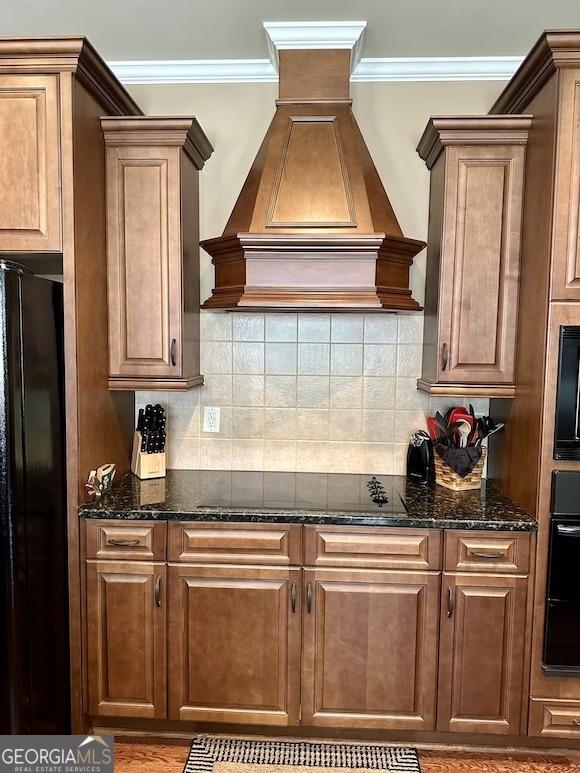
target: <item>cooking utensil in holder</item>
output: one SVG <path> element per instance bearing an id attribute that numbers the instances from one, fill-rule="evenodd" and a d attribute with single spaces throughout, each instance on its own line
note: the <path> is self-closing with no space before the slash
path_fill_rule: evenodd
<path id="1" fill-rule="evenodd" d="M 434 453 L 436 483 L 453 491 L 459 491 L 476 490 L 481 488 L 482 477 L 485 461 L 486 449 L 482 447 L 480 459 L 469 473 L 464 477 L 461 476 L 448 466 L 438 453 Z"/>

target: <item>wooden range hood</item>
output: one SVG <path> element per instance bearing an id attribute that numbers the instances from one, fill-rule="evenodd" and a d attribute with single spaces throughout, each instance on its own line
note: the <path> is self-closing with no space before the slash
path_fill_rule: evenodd
<path id="1" fill-rule="evenodd" d="M 236 310 L 271 309 L 357 311 L 415 311 L 421 308 L 411 295 L 408 274 L 414 257 L 425 247 L 424 242 L 404 237 L 353 114 L 349 92 L 350 50 L 331 50 L 283 50 L 279 52 L 279 96 L 277 110 L 221 237 L 205 240 L 200 244 L 212 257 L 215 268 L 215 289 L 203 308 Z"/>

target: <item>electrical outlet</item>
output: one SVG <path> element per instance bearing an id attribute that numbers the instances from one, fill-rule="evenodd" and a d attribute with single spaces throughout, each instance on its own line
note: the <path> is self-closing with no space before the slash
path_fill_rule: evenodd
<path id="1" fill-rule="evenodd" d="M 211 433 L 219 433 L 220 429 L 220 407 L 204 407 L 203 431 Z"/>

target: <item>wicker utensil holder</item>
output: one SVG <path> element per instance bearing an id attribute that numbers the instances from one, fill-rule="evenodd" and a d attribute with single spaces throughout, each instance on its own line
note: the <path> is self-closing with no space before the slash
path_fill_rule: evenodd
<path id="1" fill-rule="evenodd" d="M 485 461 L 486 449 L 482 449 L 482 453 L 481 457 L 471 472 L 467 476 L 462 477 L 452 470 L 441 458 L 437 452 L 434 453 L 435 471 L 437 484 L 455 491 L 460 491 L 475 490 L 481 488 L 482 474 Z"/>

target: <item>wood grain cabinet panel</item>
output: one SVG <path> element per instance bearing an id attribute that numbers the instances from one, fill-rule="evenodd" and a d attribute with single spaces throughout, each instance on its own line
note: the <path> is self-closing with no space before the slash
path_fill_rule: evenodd
<path id="1" fill-rule="evenodd" d="M 204 381 L 199 373 L 199 291 L 198 174 L 213 149 L 194 118 L 149 118 L 138 116 L 101 119 L 106 146 L 107 180 L 107 239 L 109 320 L 110 389 L 186 389 Z"/>
<path id="2" fill-rule="evenodd" d="M 84 522 L 86 557 L 90 559 L 113 560 L 125 560 L 166 561 L 166 532 L 167 524 L 163 522 L 136 522 L 126 521 L 116 522 L 105 519 L 103 520 L 88 520 Z"/>
<path id="3" fill-rule="evenodd" d="M 435 727 L 438 617 L 440 574 L 354 570 L 308 570 L 304 572 L 305 591 L 303 646 L 302 723 L 308 725 L 337 727 L 429 730 Z"/>
<path id="4" fill-rule="evenodd" d="M 485 116 L 478 118 L 431 118 L 417 150 L 432 171 L 427 275 L 426 326 L 431 329 L 425 339 L 422 376 L 418 387 L 433 394 L 459 394 L 513 397 L 515 372 L 515 327 L 517 312 L 525 148 L 531 118 L 525 116 Z"/>
<path id="5" fill-rule="evenodd" d="M 0 168 L 0 252 L 38 252 L 61 251 L 61 195 L 58 79 L 56 75 L 36 74 L 0 75 L 0 145 L 2 149 Z"/>
<path id="6" fill-rule="evenodd" d="M 441 568 L 441 532 L 436 530 L 419 530 L 375 527 L 359 528 L 353 526 L 305 526 L 305 564 L 309 566 L 326 567 L 324 566 L 418 570 L 437 570 Z"/>
<path id="7" fill-rule="evenodd" d="M 531 698 L 530 703 L 530 709 L 528 734 L 532 736 L 555 737 L 566 739 L 575 739 L 580 740 L 580 701 L 557 699 Z"/>
<path id="8" fill-rule="evenodd" d="M 297 565 L 301 564 L 302 540 L 302 527 L 298 525 L 285 525 L 242 523 L 179 523 L 169 523 L 169 560 L 174 562 L 221 563 L 249 564 L 253 563 L 289 565 Z"/>
<path id="9" fill-rule="evenodd" d="M 169 565 L 169 714 L 171 719 L 269 725 L 292 725 L 299 721 L 300 663 L 300 569 L 245 567 L 195 567 L 184 565 Z"/>
<path id="10" fill-rule="evenodd" d="M 161 718 L 166 717 L 166 629 L 165 584 L 166 568 L 164 564 L 90 561 L 86 564 L 87 614 L 88 705 L 90 714 L 94 716 Z"/>
<path id="11" fill-rule="evenodd" d="M 491 575 L 443 575 L 440 644 L 438 718 L 437 729 L 441 731 L 506 734 L 518 734 L 520 726 L 525 652 L 524 641 L 526 614 L 527 578 Z"/>
<path id="12" fill-rule="evenodd" d="M 449 531 L 445 533 L 445 550 L 444 569 L 449 572 L 490 572 L 527 574 L 530 562 L 531 539 L 529 534 L 513 533 L 502 533 L 490 534 L 476 531 Z"/>
<path id="13" fill-rule="evenodd" d="M 560 72 L 558 129 L 554 207 L 554 254 L 552 264 L 552 272 L 553 278 L 551 295 L 553 300 L 580 300 L 580 69 L 571 69 Z"/>

